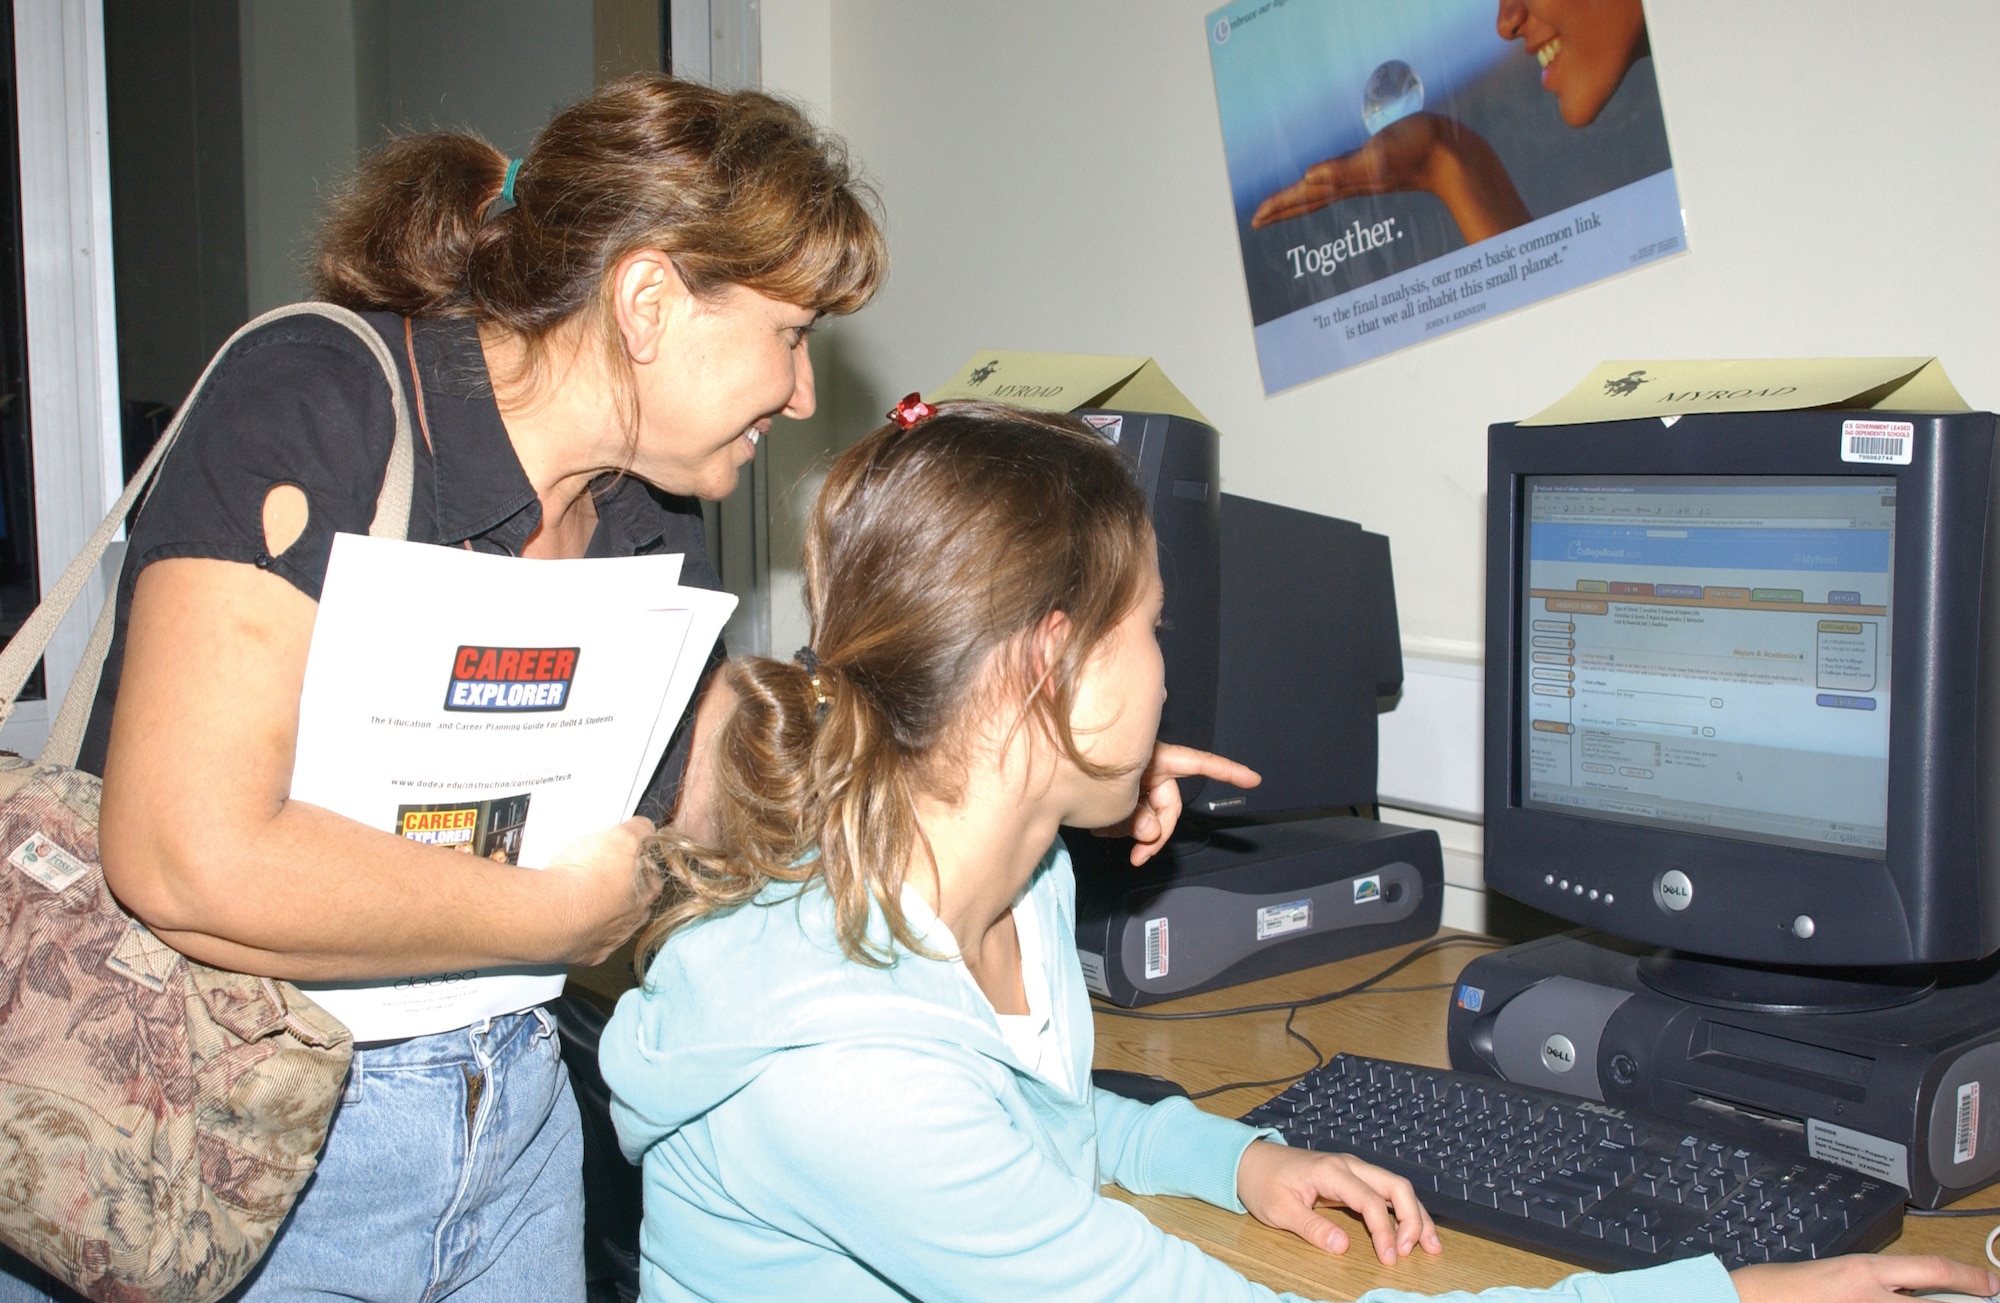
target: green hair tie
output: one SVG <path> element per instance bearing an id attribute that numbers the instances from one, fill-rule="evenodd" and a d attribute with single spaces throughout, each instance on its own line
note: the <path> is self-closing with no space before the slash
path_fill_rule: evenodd
<path id="1" fill-rule="evenodd" d="M 512 204 L 514 200 L 514 190 L 516 179 L 524 160 L 520 158 L 512 158 L 508 164 L 500 196 L 501 203 Z"/>

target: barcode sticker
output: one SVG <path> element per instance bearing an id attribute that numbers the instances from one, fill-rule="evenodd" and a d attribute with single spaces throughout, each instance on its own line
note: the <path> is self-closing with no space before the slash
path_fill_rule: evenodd
<path id="1" fill-rule="evenodd" d="M 1121 441 L 1124 416 L 1109 414 L 1092 414 L 1082 417 L 1085 423 L 1114 445 Z"/>
<path id="2" fill-rule="evenodd" d="M 1165 916 L 1145 921 L 1144 925 L 1145 947 L 1145 976 L 1147 980 L 1156 980 L 1167 976 L 1169 968 L 1169 949 L 1168 920 Z"/>
<path id="3" fill-rule="evenodd" d="M 1911 464 L 1914 439 L 1914 428 L 1911 422 L 1848 420 L 1843 423 L 1841 459 L 1848 462 L 1905 465 Z"/>
<path id="4" fill-rule="evenodd" d="M 1978 1144 L 1980 1083 L 1976 1080 L 1958 1086 L 1953 1157 L 1954 1164 L 1964 1164 L 1976 1158 Z"/>

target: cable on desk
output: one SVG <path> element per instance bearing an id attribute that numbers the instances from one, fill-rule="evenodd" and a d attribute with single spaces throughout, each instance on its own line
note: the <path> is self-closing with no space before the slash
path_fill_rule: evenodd
<path id="1" fill-rule="evenodd" d="M 1152 1012 L 1126 1009 L 1096 1001 L 1096 1013 L 1142 1020 L 1173 1021 L 1230 1017 L 1258 1013 L 1284 1011 L 1287 1015 L 1283 1029 L 1286 1036 L 1304 1046 L 1314 1057 L 1314 1063 L 1294 1074 L 1266 1080 L 1232 1082 L 1190 1093 L 1188 1098 L 1198 1100 L 1236 1089 L 1289 1085 L 1328 1062 L 1319 1049 L 1293 1026 L 1297 1012 L 1361 994 L 1450 988 L 1451 982 L 1414 987 L 1379 989 L 1378 984 L 1426 954 L 1454 945 L 1471 944 L 1497 948 L 1513 944 L 1503 939 L 1482 934 L 1456 934 L 1427 941 L 1367 978 L 1343 988 L 1294 1001 L 1279 1001 L 1214 1010 L 1182 1012 Z"/>

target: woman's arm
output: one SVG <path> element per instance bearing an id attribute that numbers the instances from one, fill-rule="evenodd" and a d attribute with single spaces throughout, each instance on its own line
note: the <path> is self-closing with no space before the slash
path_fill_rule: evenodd
<path id="1" fill-rule="evenodd" d="M 719 729 L 735 706 L 736 696 L 723 672 L 712 672 L 699 689 L 687 759 L 670 823 L 677 831 L 713 845 L 719 835 L 714 820 L 715 787 L 714 745 Z"/>
<path id="2" fill-rule="evenodd" d="M 651 825 L 639 818 L 574 843 L 541 872 L 416 844 L 289 797 L 300 699 L 316 604 L 285 580 L 247 564 L 181 557 L 149 564 L 136 583 L 106 767 L 100 837 L 106 879 L 120 900 L 164 940 L 191 957 L 216 967 L 299 980 L 357 979 L 521 963 L 596 962 L 637 929 L 656 887 L 637 862 L 638 843 Z"/>
<path id="3" fill-rule="evenodd" d="M 1433 192 L 1450 211 L 1468 245 L 1530 221 L 1530 215 L 1497 155 L 1482 137 L 1453 118 L 1419 112 L 1391 123 L 1356 151 L 1312 165 L 1298 182 L 1265 198 L 1252 217 L 1253 229 L 1305 214 L 1349 197 L 1419 190 Z"/>

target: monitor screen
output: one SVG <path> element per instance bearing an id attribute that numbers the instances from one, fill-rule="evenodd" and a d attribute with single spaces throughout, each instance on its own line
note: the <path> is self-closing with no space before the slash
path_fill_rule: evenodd
<path id="1" fill-rule="evenodd" d="M 1881 860 L 1887 844 L 1896 481 L 1887 477 L 1533 475 L 1526 477 L 1517 692 L 1522 805 L 1613 822 L 1686 831 Z"/>
<path id="2" fill-rule="evenodd" d="M 1487 885 L 1540 910 L 1630 941 L 1742 965 L 1798 969 L 1948 964 L 2000 955 L 2000 609 L 2000 425 L 1991 413 L 1881 415 L 1818 410 L 1726 413 L 1565 426 L 1494 425 L 1489 432 L 1486 618 L 1484 869 Z M 1868 439 L 1885 427 L 1900 433 L 1886 453 Z"/>

